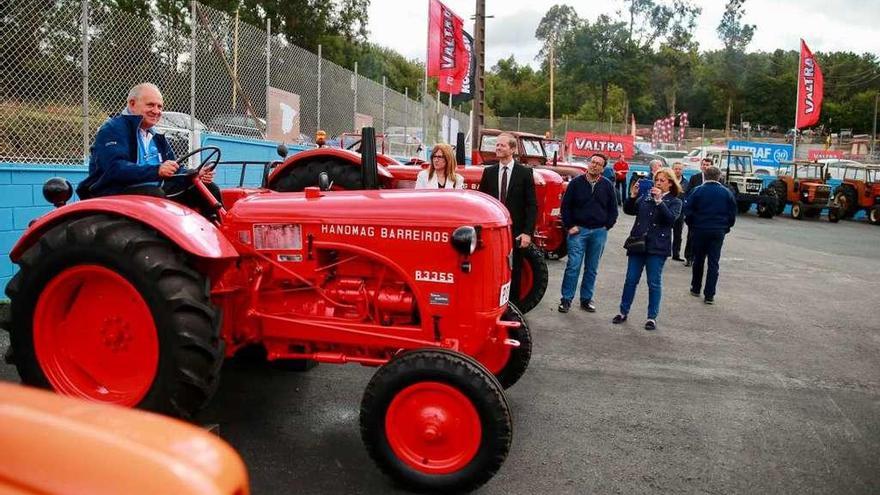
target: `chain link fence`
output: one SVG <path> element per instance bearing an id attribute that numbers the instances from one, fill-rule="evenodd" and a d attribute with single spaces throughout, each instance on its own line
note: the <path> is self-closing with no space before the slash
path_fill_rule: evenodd
<path id="1" fill-rule="evenodd" d="M 143 81 L 153 82 L 162 90 L 166 105 L 161 127 L 178 153 L 194 148 L 203 131 L 263 140 L 267 133 L 267 93 L 271 87 L 298 96 L 298 133 L 291 142 L 310 143 L 318 128 L 334 139 L 367 123 L 386 135 L 385 151 L 395 155 L 410 156 L 449 137 L 449 119 L 453 122 L 452 129 L 468 133 L 470 116 L 417 94 L 404 95 L 291 44 L 271 30 L 271 25 L 255 26 L 237 21 L 235 16 L 195 3 L 182 20 L 162 17 L 147 7 L 141 15 L 120 12 L 116 7 L 96 0 L 34 0 L 0 3 L 0 161 L 81 164 L 87 159 L 94 134 L 107 118 L 123 109 L 129 88 Z"/>

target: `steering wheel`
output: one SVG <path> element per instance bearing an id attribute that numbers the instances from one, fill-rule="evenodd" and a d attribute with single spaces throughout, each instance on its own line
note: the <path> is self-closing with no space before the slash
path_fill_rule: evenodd
<path id="1" fill-rule="evenodd" d="M 220 160 L 221 152 L 219 148 L 215 146 L 206 146 L 195 150 L 186 154 L 177 160 L 180 167 L 176 173 L 163 181 L 163 188 L 167 198 L 173 198 L 179 196 L 194 187 L 194 182 L 202 172 L 209 172 L 215 169 Z M 202 152 L 207 152 L 198 166 L 194 168 L 185 167 L 185 164 L 190 158 Z"/>

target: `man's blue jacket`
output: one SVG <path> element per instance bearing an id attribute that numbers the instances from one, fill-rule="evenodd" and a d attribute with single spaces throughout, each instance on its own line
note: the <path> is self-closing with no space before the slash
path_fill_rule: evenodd
<path id="1" fill-rule="evenodd" d="M 733 194 L 723 185 L 715 181 L 708 181 L 690 191 L 684 207 L 685 221 L 691 230 L 695 231 L 725 233 L 729 232 L 735 223 L 737 207 Z"/>
<path id="2" fill-rule="evenodd" d="M 77 186 L 77 195 L 82 199 L 115 194 L 130 186 L 147 183 L 160 180 L 158 174 L 159 165 L 138 165 L 138 130 L 142 117 L 137 115 L 120 114 L 111 118 L 101 126 L 90 149 L 89 176 Z M 174 153 L 163 134 L 157 133 L 152 137 L 161 157 L 160 161 L 176 159 Z"/>

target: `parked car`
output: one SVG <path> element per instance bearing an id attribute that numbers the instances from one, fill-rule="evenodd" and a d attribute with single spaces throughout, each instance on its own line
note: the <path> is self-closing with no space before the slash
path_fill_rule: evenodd
<path id="1" fill-rule="evenodd" d="M 164 111 L 156 127 L 157 130 L 165 135 L 176 156 L 182 156 L 189 152 L 191 147 L 190 115 L 186 113 L 170 111 Z M 192 123 L 196 135 L 194 141 L 197 146 L 200 141 L 200 134 L 208 129 L 199 119 L 195 118 Z"/>
<path id="2" fill-rule="evenodd" d="M 210 131 L 222 134 L 246 137 L 258 139 L 265 139 L 266 122 L 264 118 L 255 118 L 246 115 L 230 114 L 222 114 L 214 117 L 208 122 L 207 126 Z"/>
<path id="3" fill-rule="evenodd" d="M 679 150 L 658 150 L 653 153 L 664 158 L 669 163 L 681 162 L 684 163 L 682 159 L 689 154 L 687 151 Z"/>
<path id="4" fill-rule="evenodd" d="M 715 146 L 705 146 L 693 149 L 683 157 L 679 159 L 685 166 L 685 169 L 695 170 L 699 170 L 701 160 L 707 156 L 710 152 L 719 152 L 724 150 L 727 148 Z"/>

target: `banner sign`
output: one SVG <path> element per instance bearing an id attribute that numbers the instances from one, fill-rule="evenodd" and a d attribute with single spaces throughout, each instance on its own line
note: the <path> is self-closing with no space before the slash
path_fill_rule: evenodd
<path id="1" fill-rule="evenodd" d="M 742 150 L 752 152 L 754 165 L 778 167 L 780 162 L 785 161 L 791 161 L 793 156 L 792 145 L 786 144 L 777 144 L 757 142 L 739 141 L 728 141 L 728 148 L 734 150 Z"/>
<path id="2" fill-rule="evenodd" d="M 841 150 L 808 149 L 808 161 L 814 161 L 822 159 L 843 159 L 845 153 Z"/>
<path id="3" fill-rule="evenodd" d="M 634 138 L 630 135 L 607 134 L 570 131 L 566 133 L 565 141 L 566 146 L 572 155 L 576 156 L 589 157 L 596 153 L 600 153 L 609 158 L 617 158 L 621 156 L 627 158 L 631 158 L 634 153 Z"/>
<path id="4" fill-rule="evenodd" d="M 267 120 L 266 139 L 287 143 L 299 141 L 300 137 L 300 96 L 274 87 L 267 87 Z"/>
<path id="5" fill-rule="evenodd" d="M 463 31 L 468 60 L 467 64 L 468 69 L 461 82 L 460 90 L 458 94 L 453 93 L 452 104 L 459 104 L 473 99 L 475 88 L 476 66 L 476 59 L 474 55 L 474 38 L 468 33 Z"/>
<path id="6" fill-rule="evenodd" d="M 438 0 L 430 0 L 429 16 L 427 68 L 428 76 L 438 76 L 438 91 L 455 94 L 461 91 L 462 82 L 469 68 L 468 57 L 464 39 L 463 20 Z"/>
<path id="7" fill-rule="evenodd" d="M 800 129 L 816 125 L 819 120 L 823 97 L 824 79 L 821 69 L 805 42 L 801 39 L 800 65 L 798 75 L 798 95 L 796 121 L 796 128 Z"/>

